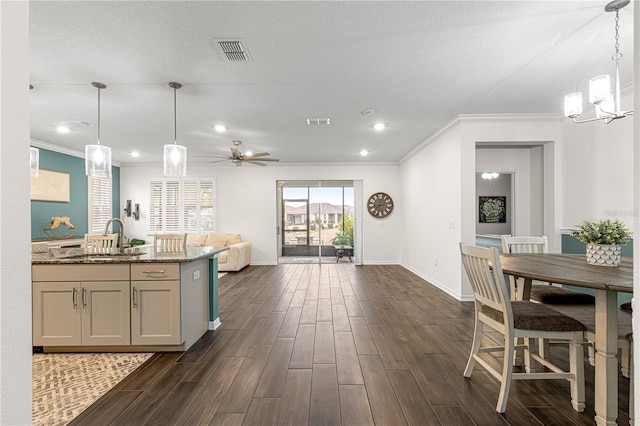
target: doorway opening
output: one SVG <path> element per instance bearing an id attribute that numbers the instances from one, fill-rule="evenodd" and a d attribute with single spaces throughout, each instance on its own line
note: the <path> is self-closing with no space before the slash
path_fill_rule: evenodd
<path id="1" fill-rule="evenodd" d="M 338 256 L 335 246 L 340 235 L 350 241 L 351 255 L 344 259 L 353 262 L 353 247 L 355 226 L 354 215 L 355 194 L 353 181 L 335 180 L 319 180 L 317 181 L 277 181 L 279 206 L 278 211 L 278 241 L 279 263 L 334 263 L 342 258 Z"/>

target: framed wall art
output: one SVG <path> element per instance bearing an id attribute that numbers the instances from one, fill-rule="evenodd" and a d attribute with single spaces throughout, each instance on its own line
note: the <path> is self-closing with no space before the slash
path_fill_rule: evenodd
<path id="1" fill-rule="evenodd" d="M 479 196 L 479 223 L 506 223 L 507 213 L 506 207 L 507 205 L 507 196 Z"/>
<path id="2" fill-rule="evenodd" d="M 40 169 L 37 177 L 31 176 L 31 200 L 60 202 L 70 202 L 70 176 L 68 173 L 64 173 Z"/>

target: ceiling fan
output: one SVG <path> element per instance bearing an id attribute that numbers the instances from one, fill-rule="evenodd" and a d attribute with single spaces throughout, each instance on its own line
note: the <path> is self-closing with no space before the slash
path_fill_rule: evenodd
<path id="1" fill-rule="evenodd" d="M 271 158 L 263 158 L 270 155 L 268 152 L 252 153 L 248 152 L 244 154 L 241 152 L 239 148 L 242 142 L 239 140 L 234 140 L 233 143 L 234 147 L 230 147 L 231 155 L 203 149 L 200 150 L 211 154 L 207 155 L 199 155 L 194 157 L 204 157 L 219 158 L 219 160 L 211 161 L 213 163 L 225 161 L 230 161 L 237 166 L 241 166 L 243 162 L 260 166 L 265 166 L 267 162 L 279 162 L 279 159 Z"/>

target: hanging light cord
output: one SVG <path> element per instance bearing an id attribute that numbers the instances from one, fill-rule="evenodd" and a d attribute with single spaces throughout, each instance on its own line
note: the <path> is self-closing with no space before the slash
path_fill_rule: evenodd
<path id="1" fill-rule="evenodd" d="M 174 144 L 177 144 L 177 101 L 176 103 L 177 95 L 177 88 L 174 84 L 173 88 L 174 90 Z"/>
<path id="2" fill-rule="evenodd" d="M 101 124 L 100 120 L 101 114 L 100 108 L 101 106 L 100 97 L 101 93 L 101 89 L 102 88 L 98 87 L 98 104 L 97 111 L 98 115 L 97 120 L 97 144 L 100 145 L 100 130 Z"/>

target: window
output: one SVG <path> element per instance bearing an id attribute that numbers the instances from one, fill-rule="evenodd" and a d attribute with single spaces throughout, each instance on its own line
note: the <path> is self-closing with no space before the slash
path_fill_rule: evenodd
<path id="1" fill-rule="evenodd" d="M 149 233 L 164 232 L 199 232 L 215 230 L 214 206 L 214 178 L 193 178 L 177 179 L 159 178 L 149 180 L 149 218 L 148 227 Z"/>
<path id="2" fill-rule="evenodd" d="M 96 177 L 88 176 L 88 233 L 103 233 L 107 222 L 112 218 L 112 182 L 111 177 Z"/>

